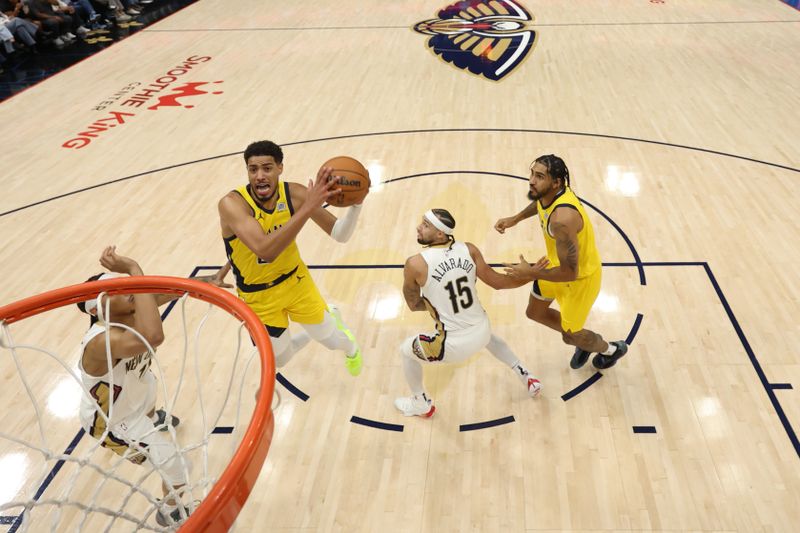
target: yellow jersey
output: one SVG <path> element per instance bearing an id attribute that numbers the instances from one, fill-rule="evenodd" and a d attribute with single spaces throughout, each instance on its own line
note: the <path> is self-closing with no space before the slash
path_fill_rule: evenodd
<path id="1" fill-rule="evenodd" d="M 593 227 L 580 201 L 570 188 L 567 187 L 557 195 L 548 207 L 542 206 L 541 202 L 537 200 L 537 210 L 546 245 L 547 257 L 550 263 L 550 267 L 558 267 L 560 263 L 557 252 L 556 243 L 550 232 L 549 219 L 555 209 L 562 206 L 567 206 L 577 211 L 583 220 L 583 228 L 577 233 L 578 251 L 578 265 L 577 280 L 588 277 L 601 267 L 601 260 L 595 242 Z"/>
<path id="2" fill-rule="evenodd" d="M 227 256 L 231 264 L 231 268 L 236 278 L 237 289 L 241 292 L 250 293 L 264 290 L 276 285 L 294 274 L 301 265 L 305 268 L 296 241 L 292 241 L 271 263 L 261 259 L 244 244 L 237 236 L 232 236 L 224 239 Z M 294 212 L 289 191 L 288 183 L 279 180 L 277 190 L 278 197 L 273 211 L 267 210 L 258 205 L 250 193 L 250 185 L 243 186 L 235 190 L 248 203 L 256 219 L 265 233 L 269 234 L 286 224 Z"/>

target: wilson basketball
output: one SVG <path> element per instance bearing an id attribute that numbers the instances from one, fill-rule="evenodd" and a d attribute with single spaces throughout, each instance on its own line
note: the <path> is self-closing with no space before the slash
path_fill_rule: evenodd
<path id="1" fill-rule="evenodd" d="M 339 156 L 328 160 L 322 165 L 333 168 L 332 176 L 339 176 L 338 188 L 342 191 L 328 199 L 329 204 L 338 207 L 345 207 L 362 203 L 368 193 L 371 183 L 367 169 L 358 161 L 353 158 L 345 156 Z"/>

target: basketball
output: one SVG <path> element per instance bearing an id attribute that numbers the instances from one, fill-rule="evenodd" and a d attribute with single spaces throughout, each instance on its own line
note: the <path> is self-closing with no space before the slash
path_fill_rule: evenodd
<path id="1" fill-rule="evenodd" d="M 353 158 L 346 156 L 337 156 L 326 161 L 322 166 L 334 168 L 331 175 L 340 177 L 338 187 L 341 191 L 328 199 L 328 204 L 338 207 L 346 207 L 362 203 L 368 192 L 371 184 L 368 171 L 360 162 Z"/>

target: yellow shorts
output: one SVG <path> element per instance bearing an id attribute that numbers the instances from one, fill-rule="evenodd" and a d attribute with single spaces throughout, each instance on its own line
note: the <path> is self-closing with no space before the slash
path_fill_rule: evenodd
<path id="1" fill-rule="evenodd" d="M 322 323 L 327 305 L 321 295 L 306 266 L 302 263 L 292 276 L 273 287 L 261 291 L 249 293 L 238 291 L 239 296 L 259 317 L 263 324 L 276 328 L 287 328 L 289 324 L 289 319 L 297 323 L 310 324 Z"/>
<path id="2" fill-rule="evenodd" d="M 602 269 L 598 268 L 595 272 L 587 277 L 570 282 L 553 282 L 542 280 L 535 280 L 531 291 L 533 297 L 541 300 L 550 301 L 554 299 L 558 302 L 561 314 L 561 327 L 564 332 L 577 332 L 583 329 L 589 313 L 600 291 L 602 276 Z"/>

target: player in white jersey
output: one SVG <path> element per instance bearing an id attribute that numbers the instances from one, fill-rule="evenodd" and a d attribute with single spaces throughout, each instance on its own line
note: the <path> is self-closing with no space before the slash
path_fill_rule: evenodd
<path id="1" fill-rule="evenodd" d="M 456 221 L 446 209 L 434 209 L 425 213 L 417 231 L 417 242 L 427 247 L 422 252 L 407 259 L 404 269 L 404 296 L 411 311 L 428 311 L 435 320 L 435 333 L 419 334 L 406 339 L 400 347 L 405 375 L 413 396 L 397 398 L 394 405 L 406 416 L 433 416 L 435 409 L 432 399 L 424 392 L 421 362 L 461 362 L 484 348 L 514 371 L 523 383 L 531 396 L 536 396 L 542 388 L 539 380 L 533 377 L 503 340 L 492 333 L 488 317 L 477 297 L 476 278 L 496 289 L 520 287 L 524 283 L 498 273 L 486 264 L 481 253 L 475 245 L 455 240 L 452 234 Z"/>
<path id="2" fill-rule="evenodd" d="M 162 410 L 155 412 L 156 390 L 156 379 L 150 368 L 152 353 L 136 334 L 122 327 L 106 326 L 111 322 L 127 326 L 137 331 L 154 349 L 163 342 L 164 336 L 158 306 L 175 299 L 174 295 L 126 294 L 102 297 L 78 303 L 78 308 L 91 315 L 91 325 L 81 343 L 81 358 L 78 365 L 82 381 L 92 397 L 82 396 L 80 410 L 81 424 L 89 435 L 101 441 L 102 445 L 138 465 L 150 460 L 161 476 L 164 497 L 155 518 L 159 525 L 166 526 L 185 520 L 187 513 L 186 508 L 178 505 L 179 489 L 187 483 L 186 475 L 190 468 L 188 460 L 180 456 L 173 440 L 167 436 L 167 422 L 177 427 L 178 419 L 170 416 Z M 99 263 L 112 272 L 134 276 L 143 275 L 142 269 L 134 260 L 117 254 L 113 245 L 103 251 Z M 90 280 L 110 278 L 111 274 L 91 276 Z M 209 276 L 204 280 L 213 282 L 214 276 Z"/>

